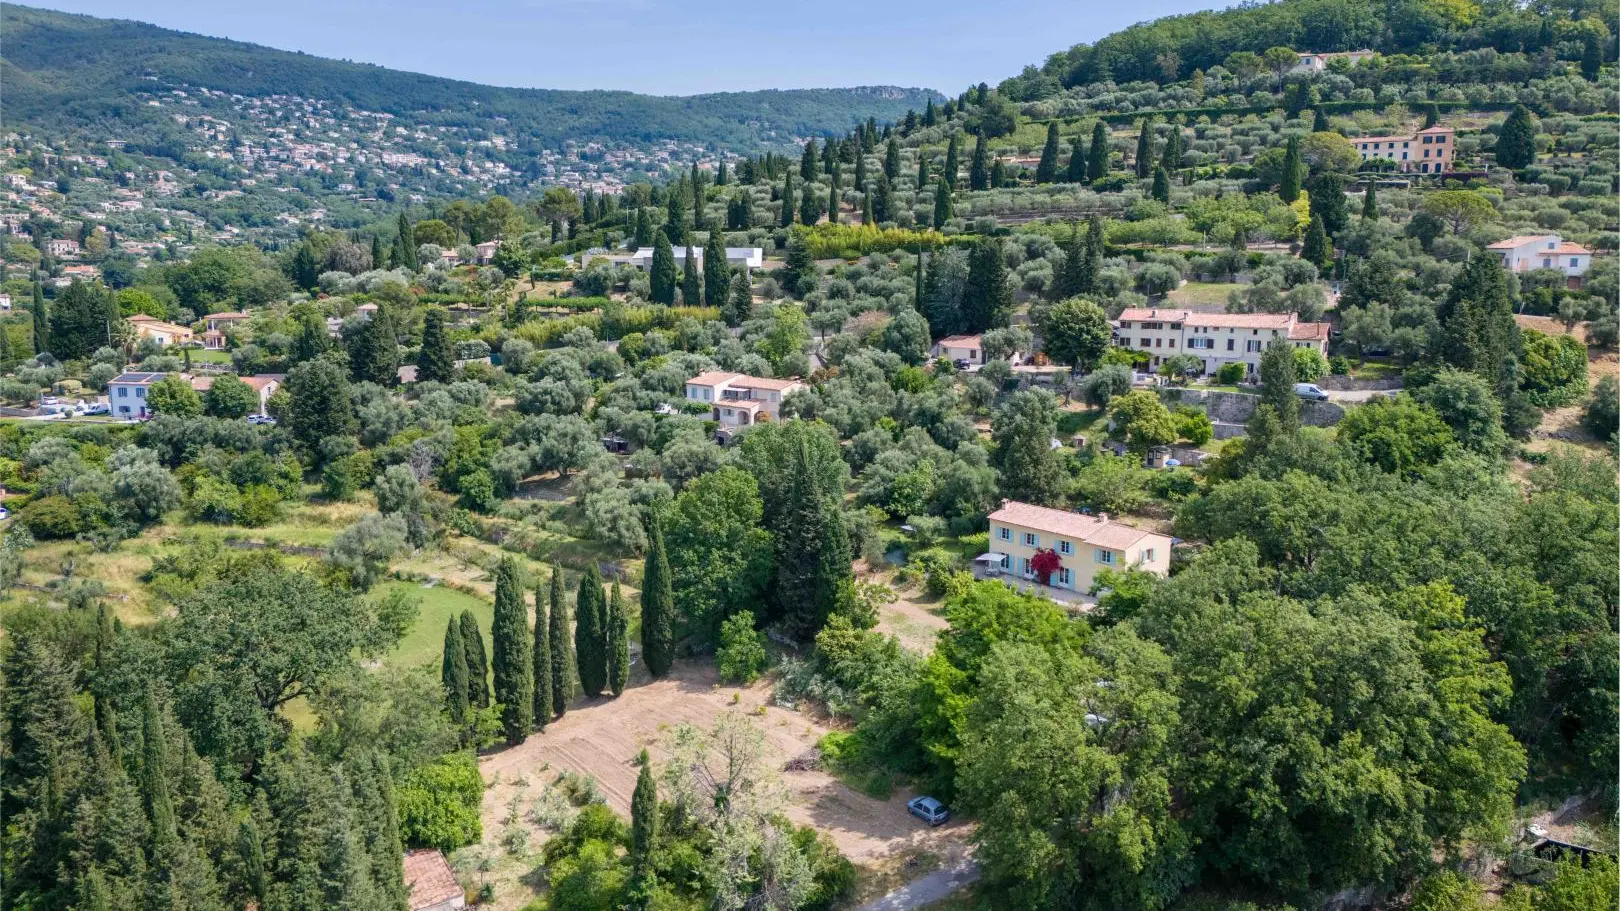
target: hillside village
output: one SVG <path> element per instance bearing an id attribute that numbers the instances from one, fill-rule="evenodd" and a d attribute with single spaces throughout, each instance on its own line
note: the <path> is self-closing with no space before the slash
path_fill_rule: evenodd
<path id="1" fill-rule="evenodd" d="M 119 135 L 65 139 L 15 125 L 0 159 L 5 280 L 0 287 L 0 698 L 7 907 L 220 909 L 982 909 L 1612 911 L 1616 907 L 1617 439 L 1620 423 L 1620 94 L 1610 8 L 1403 7 L 1350 0 L 1288 0 L 1145 23 L 896 117 L 743 152 L 704 143 L 527 145 L 513 136 L 412 124 L 317 98 L 237 96 L 194 85 L 143 94 L 186 131 L 184 155 L 137 154 Z M 1298 48 L 1322 17 L 1368 24 Z"/>

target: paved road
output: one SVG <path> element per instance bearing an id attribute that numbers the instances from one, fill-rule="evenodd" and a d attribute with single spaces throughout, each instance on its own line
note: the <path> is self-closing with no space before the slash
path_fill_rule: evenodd
<path id="1" fill-rule="evenodd" d="M 860 907 L 855 911 L 906 911 L 923 908 L 944 898 L 956 890 L 977 880 L 980 872 L 978 865 L 972 858 L 964 858 L 948 866 L 927 874 L 892 892 Z"/>
<path id="2" fill-rule="evenodd" d="M 1399 388 L 1379 390 L 1327 390 L 1329 401 L 1339 404 L 1356 404 L 1365 403 L 1373 397 L 1378 395 L 1392 397 L 1403 390 Z"/>

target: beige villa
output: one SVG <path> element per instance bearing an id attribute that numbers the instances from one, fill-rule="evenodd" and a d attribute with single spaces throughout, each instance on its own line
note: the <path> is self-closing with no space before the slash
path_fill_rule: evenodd
<path id="1" fill-rule="evenodd" d="M 1036 575 L 1033 564 L 1037 554 L 1048 550 L 1056 555 L 1060 563 L 1047 582 L 1050 587 L 1085 594 L 1091 589 L 1096 573 L 1102 569 L 1126 570 L 1133 567 L 1162 576 L 1168 575 L 1172 539 L 1110 518 L 1105 512 L 1094 516 L 1009 500 L 989 516 L 989 552 L 974 561 L 991 574 L 1005 574 L 1032 580 Z"/>

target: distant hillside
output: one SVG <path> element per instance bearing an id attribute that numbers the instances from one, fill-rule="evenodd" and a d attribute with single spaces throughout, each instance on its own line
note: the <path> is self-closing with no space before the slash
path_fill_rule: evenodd
<path id="1" fill-rule="evenodd" d="M 0 7 L 0 80 L 5 86 L 5 125 L 100 132 L 161 130 L 162 116 L 138 103 L 132 95 L 186 84 L 248 96 L 293 95 L 326 100 L 439 125 L 494 129 L 551 148 L 566 139 L 647 142 L 667 139 L 718 144 L 741 150 L 765 142 L 844 130 L 869 118 L 889 123 L 938 94 L 917 88 L 874 87 L 721 93 L 683 97 L 657 97 L 617 91 L 562 91 L 501 88 L 288 52 L 252 44 L 185 33 L 136 22 L 74 15 L 7 3 Z"/>

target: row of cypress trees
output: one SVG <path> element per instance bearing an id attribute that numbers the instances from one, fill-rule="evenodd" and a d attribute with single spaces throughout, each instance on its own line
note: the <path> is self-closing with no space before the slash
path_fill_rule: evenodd
<path id="1" fill-rule="evenodd" d="M 580 576 L 571 617 L 562 568 L 552 565 L 548 589 L 534 589 L 535 621 L 531 630 L 520 568 L 512 558 L 504 558 L 497 568 L 490 652 L 486 654 L 482 633 L 471 610 L 451 619 L 446 628 L 441 671 L 447 707 L 456 724 L 466 726 L 473 711 L 499 704 L 503 732 L 509 744 L 521 743 L 532 730 L 544 730 L 549 721 L 562 716 L 577 696 L 621 695 L 630 678 L 629 621 L 624 595 L 617 580 L 608 588 L 594 563 Z M 658 678 L 668 673 L 674 658 L 674 612 L 672 580 L 659 519 L 655 516 L 649 523 L 650 542 L 642 593 L 642 653 L 650 673 Z"/>

